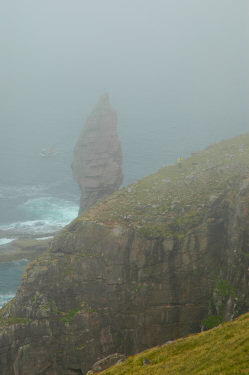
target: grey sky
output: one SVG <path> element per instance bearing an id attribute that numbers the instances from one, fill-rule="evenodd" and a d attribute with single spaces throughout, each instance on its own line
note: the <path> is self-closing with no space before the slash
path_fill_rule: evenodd
<path id="1" fill-rule="evenodd" d="M 35 146 L 40 147 L 49 135 L 53 140 L 58 137 L 59 129 L 72 144 L 99 95 L 105 91 L 109 92 L 114 107 L 118 110 L 120 121 L 120 132 L 126 141 L 130 137 L 125 128 L 130 126 L 139 137 L 145 128 L 154 127 L 155 132 L 161 133 L 159 119 L 166 124 L 171 123 L 180 130 L 191 125 L 191 132 L 199 134 L 207 126 L 224 136 L 226 127 L 245 131 L 248 124 L 248 72 L 249 0 L 0 0 L 0 24 L 1 64 L 0 69 L 1 91 L 0 103 L 1 107 L 0 126 L 6 130 L 11 128 L 18 137 L 35 128 L 35 135 L 29 134 Z"/>

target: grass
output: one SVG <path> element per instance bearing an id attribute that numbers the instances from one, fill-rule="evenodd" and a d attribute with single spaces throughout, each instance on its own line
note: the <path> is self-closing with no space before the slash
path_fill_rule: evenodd
<path id="1" fill-rule="evenodd" d="M 182 161 L 181 167 L 174 165 L 163 167 L 154 174 L 142 179 L 131 185 L 120 190 L 99 202 L 95 206 L 74 221 L 92 221 L 104 223 L 111 226 L 120 224 L 127 227 L 137 229 L 144 236 L 151 239 L 156 238 L 174 237 L 181 238 L 203 219 L 208 205 L 225 191 L 228 201 L 232 201 L 234 197 L 234 191 L 244 178 L 248 178 L 249 170 L 249 133 L 248 133 L 211 146 L 194 156 Z"/>
<path id="2" fill-rule="evenodd" d="M 186 375 L 196 375 L 249 374 L 249 363 L 248 359 L 249 351 L 249 313 L 243 315 L 234 321 L 222 324 L 214 329 L 174 341 L 174 342 L 153 348 L 129 358 L 124 362 L 106 370 L 100 373 L 104 375 L 177 375 L 181 374 Z M 149 360 L 150 364 L 142 365 L 145 358 Z"/>

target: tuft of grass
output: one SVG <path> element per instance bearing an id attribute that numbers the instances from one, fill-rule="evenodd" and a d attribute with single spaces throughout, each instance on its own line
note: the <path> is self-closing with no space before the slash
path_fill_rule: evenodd
<path id="1" fill-rule="evenodd" d="M 207 318 L 203 319 L 202 324 L 203 329 L 211 329 L 221 324 L 222 320 L 222 315 L 220 314 L 216 315 L 209 315 Z"/>
<path id="2" fill-rule="evenodd" d="M 77 313 L 78 312 L 81 310 L 77 308 L 75 308 L 66 313 L 61 312 L 62 317 L 60 318 L 60 322 L 71 324 L 72 324 L 74 317 Z"/>
<path id="3" fill-rule="evenodd" d="M 129 358 L 124 362 L 101 372 L 102 375 L 175 375 L 183 374 L 184 375 L 196 375 L 249 374 L 249 363 L 248 359 L 249 347 L 249 313 L 243 315 L 234 321 L 220 324 L 220 326 L 210 330 L 181 339 L 175 340 L 174 342 L 153 348 Z M 146 357 L 151 362 L 147 365 L 143 365 L 143 361 Z"/>

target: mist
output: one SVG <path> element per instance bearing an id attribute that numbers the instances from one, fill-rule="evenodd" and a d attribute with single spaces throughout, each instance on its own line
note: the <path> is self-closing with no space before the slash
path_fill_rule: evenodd
<path id="1" fill-rule="evenodd" d="M 108 91 L 113 107 L 117 110 L 119 121 L 118 130 L 123 150 L 125 185 L 154 171 L 163 165 L 175 162 L 177 156 L 187 157 L 192 151 L 199 150 L 211 143 L 248 131 L 248 116 L 249 82 L 248 76 L 249 50 L 248 44 L 249 26 L 248 20 L 249 6 L 248 0 L 154 0 L 76 0 L 72 1 L 60 0 L 2 0 L 0 7 L 0 32 L 1 54 L 0 77 L 1 82 L 0 115 L 0 158 L 1 184 L 23 184 L 56 183 L 73 188 L 70 165 L 74 146 L 86 119 L 101 94 Z M 40 159 L 40 150 L 45 147 L 58 149 L 58 155 L 50 163 Z"/>

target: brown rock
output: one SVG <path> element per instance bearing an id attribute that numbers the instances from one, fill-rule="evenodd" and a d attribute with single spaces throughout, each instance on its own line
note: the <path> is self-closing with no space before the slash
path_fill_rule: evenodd
<path id="1" fill-rule="evenodd" d="M 89 371 L 89 375 L 91 372 L 92 374 L 98 372 L 102 371 L 116 364 L 123 362 L 125 359 L 126 358 L 125 355 L 118 353 L 114 353 L 98 361 L 93 365 L 92 370 Z"/>
<path id="2" fill-rule="evenodd" d="M 96 106 L 87 120 L 84 128 L 78 140 L 74 150 L 74 159 L 72 165 L 73 174 L 75 181 L 79 184 L 82 193 L 79 213 L 81 213 L 93 205 L 100 199 L 110 194 L 119 189 L 123 179 L 122 168 L 122 155 L 120 142 L 117 133 L 117 113 L 111 108 L 108 95 L 104 94 L 100 99 Z"/>

